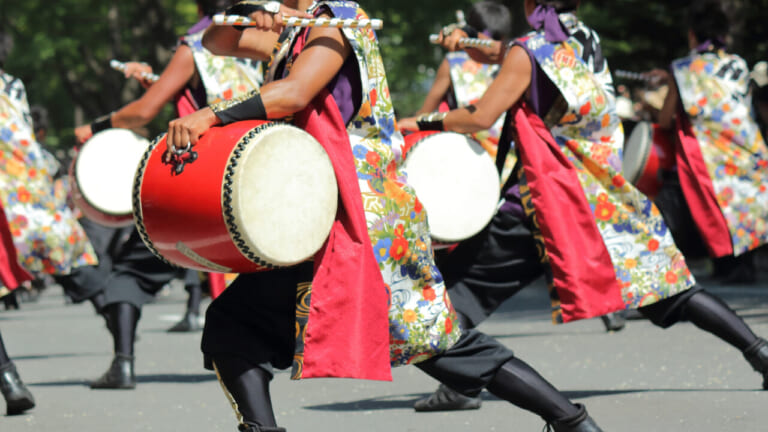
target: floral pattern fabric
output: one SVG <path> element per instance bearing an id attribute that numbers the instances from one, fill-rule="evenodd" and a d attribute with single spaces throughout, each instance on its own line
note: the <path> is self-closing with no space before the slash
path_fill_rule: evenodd
<path id="1" fill-rule="evenodd" d="M 456 103 L 458 108 L 469 106 L 477 102 L 483 95 L 498 73 L 500 66 L 479 63 L 472 60 L 465 51 L 457 51 L 446 54 L 446 58 L 449 64 L 451 83 Z M 495 159 L 505 116 L 501 115 L 496 121 L 493 126 L 489 129 L 474 133 L 472 137 L 479 142 L 490 155 Z M 516 155 L 515 151 L 509 151 L 505 159 L 501 177 L 501 185 L 505 183 L 516 163 Z"/>
<path id="2" fill-rule="evenodd" d="M 401 168 L 405 143 L 397 128 L 383 63 L 379 51 L 377 37 L 371 28 L 346 28 L 341 31 L 349 42 L 358 65 L 362 86 L 362 99 L 360 108 L 347 127 L 354 158 L 372 247 L 390 296 L 390 362 L 393 367 L 422 361 L 449 348 L 458 340 L 461 330 L 446 291 L 442 277 L 434 262 L 426 211 L 407 182 L 407 175 Z M 343 1 L 316 2 L 309 10 L 310 14 L 324 6 L 336 17 L 343 18 L 368 19 L 367 15 L 356 3 Z M 266 81 L 274 78 L 278 65 L 294 43 L 300 31 L 296 30 L 275 50 Z M 301 308 L 306 310 L 307 297 L 303 293 Z M 288 58 L 284 71 L 289 71 L 293 58 Z M 297 352 L 296 360 L 301 360 L 301 354 Z M 294 371 L 302 366 L 294 364 Z"/>
<path id="3" fill-rule="evenodd" d="M 673 62 L 672 67 L 684 109 L 687 114 L 696 137 L 716 195 L 717 202 L 728 226 L 735 256 L 768 243 L 768 192 L 766 184 L 768 180 L 768 150 L 759 129 L 750 112 L 751 104 L 747 96 L 749 70 L 745 61 L 737 56 L 720 51 L 695 54 Z"/>
<path id="4" fill-rule="evenodd" d="M 236 98 L 249 94 L 253 90 L 259 88 L 263 80 L 262 63 L 251 59 L 215 55 L 201 45 L 204 30 L 181 38 L 181 42 L 189 46 L 192 51 L 197 70 L 200 76 L 206 92 L 207 105 Z"/>
<path id="5" fill-rule="evenodd" d="M 695 282 L 657 207 L 621 175 L 622 150 L 624 137 L 619 118 L 615 110 L 615 98 L 609 71 L 605 59 L 589 56 L 600 51 L 591 45 L 600 43 L 597 35 L 571 14 L 561 14 L 560 18 L 570 31 L 571 37 L 563 44 L 554 44 L 546 41 L 543 33 L 534 33 L 522 42 L 558 89 L 567 104 L 567 111 L 549 127 L 562 152 L 574 166 L 586 198 L 593 212 L 594 220 L 610 255 L 625 307 L 634 308 L 647 305 L 689 289 Z"/>
<path id="6" fill-rule="evenodd" d="M 98 264 L 96 255 L 84 231 L 67 205 L 66 190 L 61 187 L 61 182 L 55 182 L 53 176 L 59 169 L 59 163 L 35 140 L 25 89 L 21 82 L 0 69 L 0 195 L 21 265 L 31 273 L 67 274 L 75 267 Z"/>

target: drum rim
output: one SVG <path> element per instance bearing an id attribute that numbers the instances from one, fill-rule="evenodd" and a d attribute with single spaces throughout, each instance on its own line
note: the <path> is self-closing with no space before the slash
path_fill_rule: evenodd
<path id="1" fill-rule="evenodd" d="M 651 153 L 651 147 L 653 144 L 653 139 L 651 134 L 645 146 L 647 150 L 642 157 L 641 163 L 637 165 L 637 169 L 632 178 L 626 177 L 626 178 L 633 186 L 641 178 Z M 631 139 L 638 127 L 642 125 L 647 128 L 649 133 L 652 134 L 653 130 L 653 126 L 651 122 L 646 121 L 642 121 L 637 123 L 628 137 L 625 142 L 625 146 Z M 622 167 L 625 166 L 622 156 Z M 622 175 L 625 175 L 624 169 L 622 169 Z M 623 154 L 626 155 L 626 149 Z"/>

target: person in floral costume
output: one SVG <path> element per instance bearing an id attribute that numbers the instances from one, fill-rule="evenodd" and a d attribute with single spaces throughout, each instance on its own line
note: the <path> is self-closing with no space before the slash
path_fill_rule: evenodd
<path id="1" fill-rule="evenodd" d="M 197 309 L 202 295 L 201 280 L 196 271 L 175 269 L 159 260 L 145 245 L 135 227 L 107 228 L 83 217 L 82 222 L 98 247 L 101 264 L 97 267 L 84 268 L 58 281 L 74 299 L 89 299 L 103 316 L 112 335 L 115 355 L 110 366 L 104 374 L 89 385 L 94 389 L 131 389 L 136 387 L 134 347 L 136 329 L 143 305 L 152 300 L 157 292 L 172 279 L 181 276 L 185 278 L 185 287 L 190 294 L 185 317 L 171 329 L 175 331 L 188 331 L 199 329 Z M 80 142 L 86 142 L 95 132 L 114 127 L 131 129 L 142 126 L 151 121 L 169 101 L 175 101 L 178 115 L 182 116 L 195 111 L 198 107 L 243 95 L 258 87 L 262 76 L 260 65 L 247 60 L 215 56 L 201 46 L 202 33 L 211 22 L 211 16 L 231 5 L 232 0 L 197 0 L 201 20 L 184 36 L 172 59 L 155 84 L 145 82 L 149 87 L 142 97 L 115 112 L 92 123 L 76 128 L 75 134 Z M 141 78 L 140 72 L 151 72 L 132 63 L 126 74 Z"/>
<path id="2" fill-rule="evenodd" d="M 445 111 L 470 105 L 479 99 L 498 73 L 499 65 L 479 63 L 471 59 L 464 50 L 448 52 L 438 69 L 433 83 L 417 115 L 438 110 Z M 486 1 L 473 4 L 467 15 L 467 25 L 464 29 L 470 34 L 481 34 L 502 44 L 510 38 L 512 31 L 512 19 L 508 7 L 494 1 Z M 503 115 L 489 129 L 473 133 L 472 137 L 479 142 L 492 157 L 496 157 L 498 143 L 503 125 Z M 509 152 L 501 176 L 502 185 L 509 176 L 515 163 L 515 152 Z"/>
<path id="3" fill-rule="evenodd" d="M 487 387 L 500 397 L 525 407 L 531 389 L 506 373 L 512 367 L 525 375 L 525 382 L 544 383 L 537 391 L 554 393 L 568 406 L 582 413 L 502 344 L 472 328 L 462 332 L 445 291 L 442 275 L 434 265 L 426 212 L 406 182 L 406 175 L 398 168 L 404 143 L 395 126 L 392 106 L 375 33 L 369 28 L 332 28 L 290 29 L 279 35 L 276 14 L 309 17 L 278 2 L 246 2 L 236 5 L 229 14 L 250 16 L 261 27 L 244 30 L 220 27 L 207 30 L 203 44 L 216 53 L 261 58 L 273 53 L 264 87 L 241 102 L 216 105 L 170 123 L 168 145 L 177 146 L 188 141 L 194 145 L 209 127 L 246 119 L 286 119 L 312 134 L 325 148 L 335 169 L 342 207 L 327 243 L 312 262 L 289 268 L 239 276 L 208 308 L 202 344 L 206 367 L 215 369 L 237 412 L 241 431 L 278 431 L 269 396 L 271 366 L 282 368 L 293 366 L 293 378 L 338 377 L 390 380 L 393 366 L 413 364 L 438 379 L 472 395 Z M 356 3 L 337 1 L 319 2 L 299 1 L 286 3 L 320 17 L 367 18 Z M 565 416 L 556 408 L 552 421 Z"/>
<path id="4" fill-rule="evenodd" d="M 765 185 L 768 180 L 768 150 L 758 124 L 754 119 L 749 96 L 749 68 L 742 58 L 726 51 L 724 40 L 728 30 L 728 21 L 718 1 L 703 1 L 691 7 L 689 25 L 689 45 L 692 51 L 690 55 L 672 62 L 671 73 L 663 70 L 652 71 L 662 84 L 668 84 L 670 89 L 659 117 L 659 123 L 662 128 L 674 131 L 677 139 L 677 170 L 683 194 L 709 254 L 715 260 L 717 276 L 721 276 L 732 282 L 749 282 L 755 280 L 755 271 L 750 252 L 768 242 L 768 191 Z"/>
<path id="5" fill-rule="evenodd" d="M 609 71 L 596 34 L 573 14 L 579 1 L 524 0 L 529 22 L 537 30 L 517 41 L 504 58 L 499 75 L 483 97 L 471 108 L 401 120 L 401 128 L 443 130 L 467 133 L 486 127 L 506 110 L 506 126 L 513 134 L 520 162 L 498 214 L 480 236 L 454 252 L 467 263 L 444 274 L 458 311 L 474 325 L 486 317 L 479 305 L 492 296 L 497 284 L 520 288 L 545 274 L 552 287 L 554 322 L 568 322 L 635 307 L 655 324 L 664 328 L 686 319 L 738 348 L 764 378 L 763 388 L 768 387 L 768 343 L 754 335 L 745 322 L 718 298 L 696 285 L 657 208 L 621 176 L 622 129 L 615 111 L 615 98 Z M 455 33 L 443 42 L 450 48 L 463 35 Z M 579 427 L 555 430 L 594 430 Z"/>

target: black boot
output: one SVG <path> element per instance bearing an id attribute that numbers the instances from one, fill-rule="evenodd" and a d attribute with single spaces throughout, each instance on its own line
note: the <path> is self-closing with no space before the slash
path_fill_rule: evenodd
<path id="1" fill-rule="evenodd" d="M 759 339 L 744 351 L 744 355 L 748 362 L 752 365 L 753 369 L 763 375 L 763 389 L 768 391 L 768 342 L 760 337 Z"/>
<path id="2" fill-rule="evenodd" d="M 548 429 L 557 432 L 603 432 L 588 414 L 584 406 L 580 404 L 575 404 L 579 409 L 579 413 L 573 416 L 554 421 L 548 423 Z"/>
<path id="3" fill-rule="evenodd" d="M 13 363 L 11 362 L 4 365 L 0 366 L 0 391 L 6 400 L 7 410 L 7 415 L 11 415 L 20 414 L 25 411 L 34 407 L 35 403 L 34 399 L 31 393 L 23 383 Z"/>
<path id="4" fill-rule="evenodd" d="M 99 378 L 90 384 L 90 388 L 95 389 L 134 389 L 136 385 L 136 380 L 134 372 L 134 357 L 119 353 L 116 354 L 108 370 Z"/>
<path id="5" fill-rule="evenodd" d="M 190 332 L 202 330 L 199 321 L 199 315 L 194 313 L 186 313 L 184 317 L 180 321 L 170 328 L 169 327 L 168 332 Z"/>
<path id="6" fill-rule="evenodd" d="M 441 384 L 435 392 L 427 397 L 417 400 L 414 404 L 414 409 L 418 412 L 441 411 L 467 410 L 474 409 L 479 409 L 481 405 L 481 399 L 478 397 L 474 398 L 463 395 Z"/>
<path id="7" fill-rule="evenodd" d="M 605 326 L 606 332 L 616 332 L 622 330 L 625 326 L 626 321 L 624 315 L 623 311 L 618 311 L 620 312 L 611 313 L 604 315 L 600 317 L 603 322 Z"/>
<path id="8" fill-rule="evenodd" d="M 241 432 L 286 432 L 286 428 L 276 427 L 267 427 L 258 425 L 248 424 L 242 424 L 237 428 Z"/>

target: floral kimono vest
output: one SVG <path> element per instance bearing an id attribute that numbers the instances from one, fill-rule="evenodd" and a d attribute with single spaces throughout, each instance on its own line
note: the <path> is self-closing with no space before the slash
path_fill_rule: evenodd
<path id="1" fill-rule="evenodd" d="M 749 70 L 744 60 L 737 56 L 718 51 L 714 52 L 696 53 L 672 63 L 672 68 L 682 103 L 681 129 L 690 124 L 688 140 L 683 129 L 678 131 L 681 142 L 678 160 L 682 186 L 696 222 L 713 256 L 738 255 L 768 242 L 768 150 L 758 127 L 751 114 L 751 104 L 747 96 Z"/>
<path id="2" fill-rule="evenodd" d="M 446 350 L 458 340 L 461 330 L 447 295 L 442 277 L 434 262 L 426 212 L 407 181 L 406 175 L 399 167 L 403 157 L 404 140 L 397 130 L 392 103 L 375 32 L 370 29 L 346 28 L 341 31 L 351 45 L 353 58 L 359 74 L 362 97 L 359 108 L 346 125 L 346 131 L 350 154 L 354 159 L 355 174 L 360 193 L 358 205 L 362 206 L 371 248 L 387 293 L 389 324 L 389 365 L 398 366 L 422 361 Z M 305 31 L 294 29 L 278 47 L 272 59 L 265 83 L 288 74 L 298 51 L 295 47 L 301 38 L 306 38 Z M 343 1 L 328 1 L 313 4 L 308 13 L 329 11 L 334 17 L 364 19 L 368 16 L 356 3 Z M 312 298 L 306 293 L 298 293 L 305 312 L 299 316 L 299 327 L 312 326 L 314 302 L 323 300 L 315 297 L 312 286 L 306 286 Z M 323 143 L 323 138 L 316 135 L 317 139 Z"/>
<path id="3" fill-rule="evenodd" d="M 21 265 L 32 273 L 67 274 L 75 267 L 98 264 L 96 255 L 84 231 L 67 205 L 66 191 L 54 181 L 53 176 L 59 169 L 59 163 L 35 140 L 25 89 L 21 82 L 0 69 L 0 195 Z"/>
<path id="4" fill-rule="evenodd" d="M 253 90 L 259 88 L 263 80 L 262 63 L 254 60 L 234 57 L 214 55 L 202 45 L 204 30 L 181 38 L 181 43 L 186 44 L 192 51 L 196 67 L 201 79 L 206 95 L 206 105 L 233 99 L 247 94 Z"/>
<path id="5" fill-rule="evenodd" d="M 625 180 L 621 174 L 623 131 L 615 111 L 615 100 L 607 64 L 601 59 L 598 36 L 571 14 L 561 14 L 560 18 L 570 31 L 570 38 L 561 44 L 547 42 L 543 31 L 519 40 L 537 64 L 556 87 L 559 94 L 549 113 L 543 119 L 524 106 L 513 113 L 523 169 L 521 182 L 524 206 L 541 228 L 547 260 L 551 266 L 554 288 L 559 299 L 554 302 L 556 322 L 593 317 L 621 307 L 634 308 L 648 305 L 690 288 L 694 281 L 658 210 L 649 199 Z"/>

